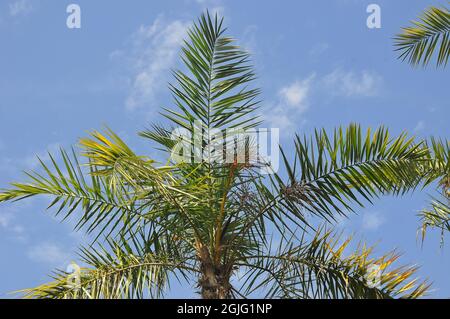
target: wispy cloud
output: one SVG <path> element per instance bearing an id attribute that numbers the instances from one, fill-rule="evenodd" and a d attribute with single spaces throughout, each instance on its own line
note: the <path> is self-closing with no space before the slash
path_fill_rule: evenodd
<path id="1" fill-rule="evenodd" d="M 58 158 L 59 153 L 61 145 L 60 143 L 50 143 L 45 149 L 38 151 L 33 152 L 26 156 L 18 158 L 13 157 L 7 154 L 3 154 L 3 152 L 0 152 L 0 172 L 12 173 L 16 173 L 25 170 L 33 170 L 39 167 L 40 165 L 39 159 L 45 163 L 50 161 L 50 154 Z"/>
<path id="2" fill-rule="evenodd" d="M 30 13 L 33 9 L 33 8 L 32 4 L 30 0 L 18 0 L 9 4 L 9 12 L 10 16 L 14 17 L 22 15 L 26 15 Z"/>
<path id="3" fill-rule="evenodd" d="M 426 124 L 425 121 L 421 120 L 416 124 L 416 125 L 414 129 L 414 132 L 418 132 L 422 131 L 426 128 Z"/>
<path id="4" fill-rule="evenodd" d="M 7 228 L 9 226 L 11 219 L 11 215 L 9 214 L 4 213 L 0 212 L 0 227 L 5 228 Z"/>
<path id="5" fill-rule="evenodd" d="M 331 94 L 340 96 L 351 97 L 372 97 L 379 94 L 383 80 L 380 75 L 373 71 L 364 70 L 360 72 L 348 71 L 339 68 L 324 76 L 323 83 L 325 87 Z"/>
<path id="6" fill-rule="evenodd" d="M 305 120 L 299 118 L 309 109 L 309 99 L 312 83 L 316 75 L 313 74 L 305 79 L 292 82 L 281 88 L 278 93 L 278 97 L 279 99 L 275 106 L 265 111 L 264 120 L 268 122 L 273 127 L 283 128 L 283 130 L 288 130 L 301 123 Z"/>
<path id="7" fill-rule="evenodd" d="M 123 56 L 131 62 L 131 90 L 126 102 L 126 109 L 131 110 L 151 106 L 161 89 L 166 87 L 169 71 L 175 65 L 177 56 L 188 28 L 189 24 L 180 20 L 167 21 L 163 16 L 159 16 L 151 25 L 145 26 L 141 26 L 132 36 L 132 49 L 126 52 L 116 51 L 111 56 Z"/>
<path id="8" fill-rule="evenodd" d="M 378 229 L 379 229 L 379 227 L 385 223 L 385 218 L 381 213 L 377 212 L 368 212 L 363 214 L 362 219 L 362 228 L 365 230 L 374 231 Z"/>
<path id="9" fill-rule="evenodd" d="M 22 161 L 21 159 L 20 164 L 24 167 L 21 167 L 21 169 L 25 168 L 26 169 L 34 169 L 41 165 L 40 164 L 40 160 L 45 163 L 46 162 L 50 161 L 50 154 L 53 156 L 57 156 L 59 152 L 61 147 L 60 143 L 52 143 L 47 146 L 45 150 L 37 152 L 32 155 L 25 157 Z"/>
<path id="10" fill-rule="evenodd" d="M 253 55 L 257 54 L 257 45 L 256 36 L 258 31 L 258 27 L 255 25 L 248 25 L 244 30 L 242 34 L 243 35 L 239 37 L 240 39 L 238 42 L 240 46 L 248 52 L 249 52 Z"/>
<path id="11" fill-rule="evenodd" d="M 13 236 L 14 239 L 22 241 L 26 240 L 25 228 L 15 220 L 15 214 L 17 213 L 16 209 L 10 210 L 12 209 L 5 209 L 3 208 L 0 212 L 0 229 L 2 229 L 8 233 Z"/>
<path id="12" fill-rule="evenodd" d="M 294 108 L 300 113 L 305 112 L 308 108 L 307 101 L 308 95 L 310 91 L 311 82 L 314 76 L 312 76 L 302 81 L 296 81 L 283 88 L 279 91 L 279 95 L 283 104 L 289 107 Z"/>
<path id="13" fill-rule="evenodd" d="M 71 258 L 70 254 L 61 246 L 55 243 L 49 242 L 43 242 L 29 248 L 27 255 L 31 260 L 36 262 L 48 264 L 53 266 L 58 267 L 65 265 L 69 263 Z"/>

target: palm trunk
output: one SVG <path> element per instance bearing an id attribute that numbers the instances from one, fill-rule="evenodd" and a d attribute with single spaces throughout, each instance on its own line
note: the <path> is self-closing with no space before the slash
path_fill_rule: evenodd
<path id="1" fill-rule="evenodd" d="M 229 299 L 231 295 L 231 285 L 229 282 L 230 277 L 230 273 L 227 269 L 229 267 L 220 266 L 216 266 L 212 261 L 209 253 L 206 249 L 202 249 L 200 254 L 201 265 L 200 269 L 201 271 L 201 275 L 198 282 L 201 289 L 201 295 L 203 299 Z"/>
<path id="2" fill-rule="evenodd" d="M 203 299 L 229 299 L 231 292 L 231 285 L 229 282 L 229 276 L 225 274 L 220 270 L 209 267 L 202 266 L 202 274 L 199 280 L 199 285 L 201 289 L 201 295 Z"/>

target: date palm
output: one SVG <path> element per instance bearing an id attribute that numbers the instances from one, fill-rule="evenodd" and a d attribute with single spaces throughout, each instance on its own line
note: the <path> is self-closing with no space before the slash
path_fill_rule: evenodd
<path id="1" fill-rule="evenodd" d="M 161 297 L 174 280 L 187 285 L 196 284 L 202 298 L 226 298 L 256 296 L 275 298 L 418 298 L 427 292 L 428 284 L 414 279 L 416 268 L 411 266 L 391 267 L 399 255 L 394 252 L 375 258 L 370 247 L 354 245 L 350 238 L 342 238 L 329 228 L 338 216 L 348 214 L 382 195 L 391 194 L 401 195 L 416 188 L 426 178 L 431 182 L 437 178 L 428 147 L 403 134 L 394 139 L 385 128 L 365 132 L 357 125 L 337 129 L 331 134 L 318 129 L 312 138 L 295 136 L 293 159 L 281 148 L 282 167 L 279 173 L 263 175 L 260 170 L 269 163 L 250 161 L 252 147 L 250 138 L 239 139 L 239 134 L 218 141 L 227 150 L 232 149 L 231 161 L 221 161 L 226 154 L 219 156 L 208 148 L 213 138 L 210 133 L 214 128 L 220 132 L 231 129 L 248 130 L 260 124 L 256 113 L 259 90 L 250 87 L 255 76 L 249 62 L 249 55 L 234 44 L 234 40 L 226 35 L 222 20 L 205 13 L 190 29 L 182 50 L 185 71 L 174 71 L 175 84 L 170 86 L 175 107 L 164 109 L 163 114 L 172 124 L 192 135 L 172 135 L 172 128 L 155 126 L 139 134 L 155 143 L 159 149 L 167 153 L 168 160 L 163 166 L 148 157 L 136 154 L 110 129 L 93 133 L 79 142 L 80 152 L 61 150 L 60 159 L 50 155 L 50 163 L 41 161 L 42 172 L 29 172 L 27 183 L 16 183 L 0 193 L 0 202 L 21 200 L 40 195 L 53 198 L 49 206 L 62 220 L 76 219 L 76 229 L 92 235 L 92 245 L 80 248 L 81 270 L 75 274 L 60 270 L 54 273 L 52 282 L 23 291 L 28 298 L 130 298 Z M 175 161 L 180 143 L 190 150 L 188 160 Z M 243 162 L 236 159 L 241 150 L 247 152 Z M 200 140 L 193 138 L 195 132 L 202 132 Z"/>
<path id="2" fill-rule="evenodd" d="M 436 62 L 437 66 L 446 66 L 450 53 L 450 13 L 447 7 L 429 7 L 422 15 L 418 21 L 413 21 L 413 26 L 405 27 L 401 33 L 395 37 L 395 45 L 400 54 L 399 58 L 408 61 L 411 65 L 416 66 L 420 64 L 428 65 L 433 58 L 433 55 L 437 52 Z"/>

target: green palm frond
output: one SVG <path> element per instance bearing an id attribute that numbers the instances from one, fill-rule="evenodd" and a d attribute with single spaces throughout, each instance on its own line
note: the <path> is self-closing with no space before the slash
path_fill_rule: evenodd
<path id="1" fill-rule="evenodd" d="M 430 142 L 426 143 L 429 145 L 427 147 L 429 151 L 429 160 L 426 162 L 427 166 L 425 167 L 426 173 L 425 185 L 428 185 L 436 181 L 437 181 L 439 187 L 443 187 L 444 193 L 450 188 L 450 141 L 441 139 L 431 138 Z"/>
<path id="2" fill-rule="evenodd" d="M 245 288 L 243 294 L 249 294 L 260 289 L 265 289 L 267 298 L 336 299 L 358 299 L 417 298 L 426 294 L 430 286 L 425 282 L 420 282 L 414 277 L 417 270 L 416 266 L 403 266 L 392 268 L 399 255 L 393 251 L 380 257 L 373 257 L 373 248 L 362 245 L 355 251 L 346 256 L 347 248 L 351 242 L 351 238 L 344 240 L 333 232 L 319 230 L 310 242 L 303 238 L 296 242 L 291 238 L 281 241 L 277 249 L 258 256 L 250 256 L 240 264 L 248 271 L 241 277 Z"/>
<path id="3" fill-rule="evenodd" d="M 286 157 L 285 152 L 281 149 L 285 170 L 289 176 L 286 183 L 278 173 L 271 176 L 271 187 L 266 185 L 262 181 L 258 187 L 263 198 L 258 201 L 262 203 L 259 212 L 255 212 L 256 216 L 269 215 L 271 219 L 282 220 L 296 218 L 305 224 L 308 213 L 321 217 L 328 221 L 334 220 L 337 214 L 345 215 L 354 209 L 354 205 L 363 206 L 365 201 L 372 202 L 373 198 L 386 194 L 402 194 L 416 188 L 422 180 L 423 174 L 423 164 L 428 158 L 428 152 L 424 145 L 414 143 L 414 139 L 403 134 L 396 138 L 391 138 L 388 130 L 382 127 L 373 133 L 369 130 L 364 134 L 359 126 L 351 124 L 347 129 L 340 128 L 335 130 L 333 136 L 329 136 L 324 129 L 316 132 L 313 138 L 301 138 L 297 136 L 295 140 L 295 159 L 292 164 Z"/>
<path id="4" fill-rule="evenodd" d="M 432 138 L 429 144 L 430 160 L 426 162 L 425 171 L 426 169 L 425 180 L 425 185 L 436 184 L 441 198 L 432 197 L 430 207 L 422 210 L 419 215 L 421 219 L 421 225 L 419 230 L 423 241 L 424 240 L 428 229 L 438 229 L 441 233 L 441 245 L 444 243 L 445 232 L 450 231 L 450 141 Z"/>
<path id="5" fill-rule="evenodd" d="M 73 149 L 71 156 L 62 149 L 59 161 L 51 154 L 49 163 L 40 160 L 40 172 L 27 172 L 29 182 L 12 184 L 11 188 L 0 191 L 0 202 L 16 201 L 40 195 L 53 198 L 50 205 L 62 219 L 76 218 L 76 229 L 96 236 L 89 246 L 80 249 L 82 268 L 76 275 L 60 270 L 54 273 L 53 282 L 22 291 L 28 298 L 161 298 L 174 278 L 190 284 L 194 278 L 203 298 L 229 298 L 267 292 L 266 297 L 296 298 L 415 298 L 423 296 L 429 286 L 414 279 L 416 267 L 392 267 L 398 256 L 395 252 L 374 258 L 372 249 L 362 245 L 351 254 L 344 253 L 351 240 L 342 241 L 333 232 L 316 230 L 316 222 L 329 222 L 387 194 L 402 195 L 417 188 L 437 183 L 446 191 L 449 185 L 449 144 L 443 141 L 419 142 L 405 134 L 393 138 L 383 126 L 373 132 L 353 124 L 329 134 L 324 130 L 316 130 L 312 137 L 295 136 L 292 162 L 283 148 L 280 149 L 282 164 L 279 172 L 266 176 L 248 158 L 254 150 L 252 138 L 244 136 L 245 130 L 256 127 L 259 121 L 254 112 L 258 107 L 259 89 L 250 88 L 255 75 L 249 62 L 249 55 L 234 44 L 234 40 L 226 35 L 223 20 L 205 13 L 190 29 L 181 54 L 186 69 L 174 72 L 175 84 L 170 87 L 176 106 L 164 109 L 163 114 L 173 127 L 155 126 L 139 134 L 151 140 L 171 155 L 163 167 L 149 157 L 138 155 L 112 130 L 95 131 L 80 141 L 80 157 Z M 177 162 L 173 157 L 180 142 L 187 143 L 192 161 Z M 239 289 L 231 284 L 230 279 L 239 268 L 247 271 Z M 368 279 L 376 267 L 379 281 L 375 287 Z M 172 128 L 185 129 L 189 136 L 177 136 Z M 427 216 L 427 227 L 440 226 Z M 216 137 L 214 132 L 229 133 L 225 138 Z M 242 164 L 237 157 L 243 150 L 245 154 Z M 210 152 L 212 140 L 218 148 Z M 434 212 L 444 209 L 433 204 Z M 280 245 L 272 245 L 273 240 L 280 240 Z M 202 156 L 200 161 L 195 161 L 197 154 Z"/>
<path id="6" fill-rule="evenodd" d="M 88 266 L 77 268 L 72 274 L 65 271 L 56 271 L 53 277 L 54 281 L 34 288 L 19 291 L 25 298 L 50 299 L 102 299 L 160 298 L 168 287 L 169 275 L 174 275 L 181 279 L 187 279 L 187 273 L 197 272 L 191 265 L 191 258 L 180 259 L 180 255 L 176 257 L 166 251 L 159 249 L 152 252 L 149 248 L 150 242 L 146 241 L 140 244 L 135 241 L 133 246 L 125 241 L 118 242 L 107 239 L 108 247 L 99 245 L 97 249 L 93 247 L 82 248 L 80 254 L 82 262 Z"/>
<path id="7" fill-rule="evenodd" d="M 422 63 L 425 66 L 429 64 L 433 57 L 433 55 L 437 50 L 437 55 L 436 62 L 437 66 L 446 66 L 450 53 L 450 13 L 448 9 L 444 7 L 440 8 L 435 7 L 431 7 L 424 12 L 419 21 L 413 21 L 413 26 L 403 28 L 403 32 L 394 38 L 395 42 L 396 50 L 401 52 L 399 58 L 403 60 L 407 60 L 411 65 L 415 66 Z"/>
<path id="8" fill-rule="evenodd" d="M 40 160 L 41 167 L 46 175 L 36 172 L 29 172 L 25 174 L 31 179 L 28 183 L 13 183 L 11 189 L 0 191 L 0 202 L 22 200 L 33 196 L 48 195 L 52 197 L 52 201 L 48 208 L 56 208 L 55 215 L 66 219 L 73 215 L 78 217 L 77 230 L 84 228 L 89 234 L 96 230 L 99 236 L 106 230 L 108 234 L 129 231 L 137 225 L 144 224 L 154 221 L 153 216 L 161 213 L 161 201 L 176 202 L 178 196 L 184 196 L 188 194 L 182 190 L 172 176 L 173 169 L 166 167 L 157 168 L 153 166 L 153 161 L 136 156 L 115 134 L 109 131 L 110 139 L 97 132 L 92 135 L 99 140 L 87 139 L 82 139 L 81 143 L 89 160 L 87 164 L 82 164 L 73 150 L 72 159 L 66 151 L 61 150 L 62 164 L 58 164 L 53 155 L 49 154 L 51 166 Z M 195 199 L 195 195 L 191 193 L 187 196 Z"/>
<path id="9" fill-rule="evenodd" d="M 422 238 L 422 242 L 425 239 L 426 233 L 429 228 L 439 230 L 441 233 L 441 246 L 444 242 L 445 232 L 450 232 L 450 197 L 441 200 L 433 198 L 431 202 L 431 207 L 426 209 L 422 210 L 419 215 L 421 219 L 420 234 Z"/>
<path id="10" fill-rule="evenodd" d="M 52 201 L 48 208 L 56 208 L 55 216 L 62 215 L 62 219 L 66 219 L 71 215 L 77 213 L 77 209 L 81 209 L 83 213 L 79 218 L 76 228 L 79 229 L 91 222 L 87 227 L 88 234 L 101 225 L 105 228 L 115 224 L 121 220 L 130 221 L 136 218 L 142 218 L 141 212 L 135 207 L 133 196 L 125 193 L 112 192 L 103 179 L 93 174 L 86 180 L 82 165 L 73 151 L 72 160 L 66 151 L 61 150 L 61 156 L 63 160 L 63 165 L 58 165 L 54 157 L 50 155 L 52 167 L 42 161 L 40 163 L 45 175 L 37 172 L 29 172 L 25 174 L 31 179 L 28 183 L 12 183 L 13 188 L 1 191 L 0 196 L 0 202 L 22 200 L 34 196 L 43 195 L 52 196 Z"/>
<path id="11" fill-rule="evenodd" d="M 223 26 L 223 19 L 219 19 L 217 15 L 213 18 L 208 13 L 200 18 L 198 22 L 188 32 L 188 41 L 185 41 L 181 57 L 189 73 L 178 70 L 173 72 L 177 85 L 170 85 L 176 107 L 176 109 L 165 108 L 163 115 L 177 126 L 184 128 L 193 133 L 195 128 L 200 126 L 200 130 L 234 128 L 238 127 L 244 129 L 254 127 L 259 123 L 258 117 L 251 114 L 257 109 L 259 101 L 257 100 L 260 90 L 247 87 L 256 77 L 249 62 L 249 54 L 234 44 L 234 39 L 225 35 L 226 30 Z M 158 129 L 145 131 L 140 134 L 158 142 L 168 142 L 164 137 L 165 133 Z"/>

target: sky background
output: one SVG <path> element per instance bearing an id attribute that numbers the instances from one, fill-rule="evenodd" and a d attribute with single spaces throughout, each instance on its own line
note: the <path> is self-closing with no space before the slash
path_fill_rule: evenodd
<path id="1" fill-rule="evenodd" d="M 252 53 L 258 79 L 256 84 L 262 88 L 264 127 L 280 127 L 282 145 L 290 146 L 294 132 L 309 134 L 314 128 L 331 128 L 356 122 L 366 128 L 387 125 L 394 136 L 405 130 L 420 137 L 449 137 L 449 69 L 415 69 L 397 60 L 392 44 L 392 37 L 428 6 L 440 4 L 444 1 L 405 0 L 387 1 L 329 0 L 316 1 L 212 1 L 207 0 L 153 1 L 108 1 L 0 0 L 0 187 L 6 187 L 9 182 L 25 180 L 21 171 L 39 167 L 35 154 L 48 161 L 47 151 L 54 152 L 61 146 L 69 147 L 91 130 L 100 128 L 107 123 L 139 153 L 158 157 L 150 143 L 134 134 L 150 124 L 164 122 L 158 113 L 160 106 L 172 106 L 167 84 L 171 79 L 170 69 L 178 66 L 179 49 L 187 27 L 206 8 L 223 14 L 230 33 Z M 0 297 L 11 297 L 8 292 L 46 282 L 52 268 L 65 268 L 75 257 L 76 247 L 85 240 L 83 234 L 73 233 L 71 223 L 61 223 L 44 210 L 49 199 L 42 198 L 0 206 Z M 376 252 L 380 254 L 395 249 L 403 253 L 401 262 L 422 265 L 419 274 L 433 282 L 433 297 L 450 297 L 450 244 L 440 249 L 438 233 L 430 234 L 422 247 L 417 237 L 418 219 L 417 212 L 426 205 L 430 190 L 401 198 L 385 197 L 338 224 L 344 233 L 377 245 Z M 381 29 L 369 29 L 366 25 L 368 3 L 375 3 L 381 6 Z M 68 29 L 66 8 L 71 2 L 81 6 L 81 29 Z M 195 296 L 191 288 L 174 286 L 169 296 L 176 297 Z"/>

